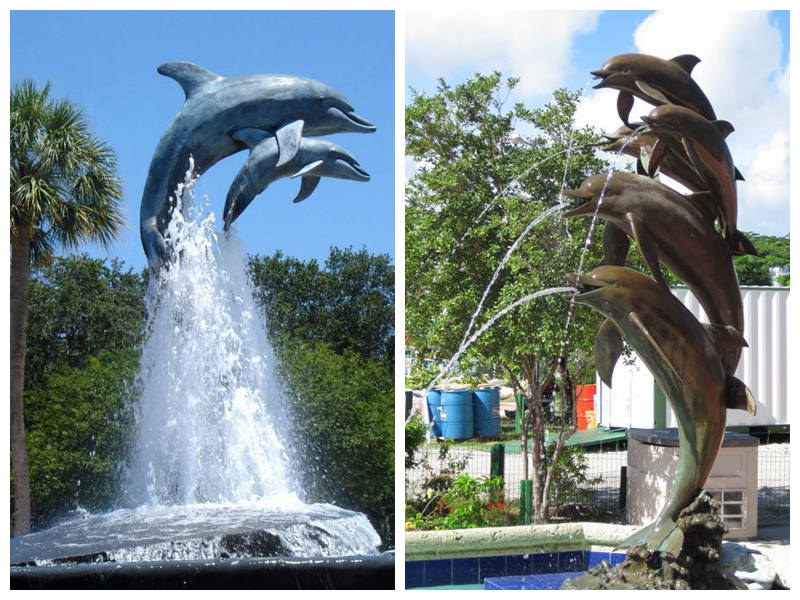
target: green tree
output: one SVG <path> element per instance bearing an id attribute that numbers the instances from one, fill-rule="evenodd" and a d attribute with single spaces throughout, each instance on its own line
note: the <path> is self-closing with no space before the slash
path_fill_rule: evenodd
<path id="1" fill-rule="evenodd" d="M 325 342 L 300 342 L 286 339 L 279 352 L 282 372 L 293 403 L 294 423 L 304 486 L 312 501 L 332 502 L 367 514 L 386 543 L 392 543 L 394 519 L 394 405 L 393 364 L 384 360 L 366 359 L 349 350 L 338 352 Z"/>
<path id="2" fill-rule="evenodd" d="M 127 400 L 138 368 L 138 349 L 118 349 L 113 351 L 101 351 L 98 356 L 86 357 L 82 367 L 63 366 L 48 373 L 42 386 L 26 393 L 26 415 L 31 423 L 28 433 L 31 481 L 33 522 L 38 526 L 44 526 L 54 517 L 79 506 L 89 510 L 106 509 L 113 502 L 121 472 L 118 467 L 124 457 L 125 442 L 131 430 L 130 404 Z"/>
<path id="3" fill-rule="evenodd" d="M 734 257 L 734 262 L 740 285 L 768 286 L 773 285 L 769 267 L 784 267 L 788 270 L 790 266 L 790 239 L 788 234 L 782 237 L 761 235 L 756 233 L 746 232 L 760 256 L 747 255 Z M 778 284 L 788 285 L 789 277 L 788 273 L 779 278 Z"/>
<path id="4" fill-rule="evenodd" d="M 270 338 L 276 346 L 284 338 L 308 341 L 325 341 L 337 351 L 351 350 L 365 357 L 381 357 L 393 361 L 394 331 L 394 270 L 388 255 L 371 255 L 364 249 L 358 252 L 332 247 L 323 269 L 314 259 L 308 262 L 285 256 L 278 250 L 272 257 L 251 256 L 249 262 L 249 271 L 256 288 L 256 298 L 266 314 Z"/>
<path id="5" fill-rule="evenodd" d="M 458 349 L 473 313 L 504 255 L 536 216 L 557 205 L 562 184 L 576 189 L 586 177 L 609 169 L 590 146 L 599 140 L 592 128 L 575 129 L 572 122 L 580 94 L 558 89 L 547 106 L 532 111 L 521 104 L 506 108 L 507 97 L 519 80 L 477 74 L 453 89 L 441 79 L 435 95 L 415 94 L 406 111 L 406 152 L 421 165 L 406 187 L 406 319 L 409 341 L 420 354 L 448 358 Z M 500 319 L 473 344 L 468 353 L 504 367 L 518 391 L 525 393 L 528 408 L 522 443 L 526 445 L 528 429 L 532 427 L 532 474 L 536 520 L 547 519 L 548 489 L 553 470 L 546 467 L 541 399 L 558 377 L 557 366 L 571 364 L 567 355 L 589 355 L 599 319 L 588 311 L 574 311 L 567 350 L 561 347 L 569 306 L 562 295 L 545 297 L 520 306 Z M 565 273 L 577 271 L 589 220 L 562 221 L 556 214 L 532 228 L 500 272 L 473 330 L 506 306 L 535 291 L 565 284 Z M 584 260 L 585 270 L 600 262 L 599 244 L 592 244 Z M 535 136 L 523 144 L 514 144 L 514 131 L 533 131 Z M 570 381 L 570 373 L 562 372 L 563 382 Z"/>
<path id="6" fill-rule="evenodd" d="M 57 246 L 75 247 L 86 239 L 107 244 L 113 239 L 122 223 L 119 206 L 121 185 L 116 173 L 116 162 L 112 149 L 91 134 L 82 111 L 67 101 L 49 99 L 50 84 L 39 90 L 33 81 L 25 80 L 12 88 L 10 103 L 10 229 L 11 251 L 11 346 L 10 361 L 12 470 L 14 477 L 14 535 L 26 533 L 30 530 L 30 485 L 25 435 L 23 394 L 25 377 L 26 329 L 31 262 L 45 262 Z"/>
<path id="7" fill-rule="evenodd" d="M 49 264 L 32 270 L 30 291 L 26 361 L 26 389 L 40 387 L 48 373 L 66 366 L 81 367 L 89 357 L 98 355 L 101 350 L 138 349 L 142 342 L 145 324 L 144 298 L 146 290 L 145 278 L 129 269 L 125 271 L 120 260 L 94 259 L 84 256 L 55 257 Z"/>

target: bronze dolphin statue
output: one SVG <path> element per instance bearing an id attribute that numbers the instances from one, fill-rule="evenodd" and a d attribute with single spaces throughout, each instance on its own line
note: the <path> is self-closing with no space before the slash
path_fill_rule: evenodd
<path id="1" fill-rule="evenodd" d="M 723 234 L 735 254 L 758 254 L 748 238 L 737 230 L 737 200 L 736 179 L 744 180 L 735 166 L 725 139 L 734 129 L 728 121 L 710 121 L 692 110 L 674 105 L 665 105 L 656 108 L 642 118 L 658 141 L 653 148 L 648 174 L 653 175 L 667 149 L 674 154 L 684 153 L 696 171 L 706 183 L 706 189 L 710 191 L 723 229 Z"/>
<path id="2" fill-rule="evenodd" d="M 655 279 L 666 287 L 658 264 L 662 263 L 687 285 L 703 307 L 712 324 L 731 326 L 741 333 L 743 326 L 743 310 L 738 280 L 728 246 L 714 228 L 713 216 L 703 203 L 698 203 L 649 177 L 616 171 L 609 179 L 605 173 L 587 178 L 578 190 L 564 190 L 564 196 L 586 200 L 583 204 L 564 213 L 565 217 L 587 216 L 595 213 L 635 240 Z M 727 372 L 735 371 L 740 355 L 740 348 L 730 348 L 722 354 Z M 619 354 L 609 356 L 610 363 L 598 364 L 598 371 L 605 382 L 610 385 L 610 376 Z M 604 246 L 607 264 L 610 256 L 619 256 L 619 251 L 607 250 L 614 238 L 604 234 Z M 602 329 L 597 339 L 602 342 Z M 596 205 L 603 194 L 599 209 Z"/>
<path id="3" fill-rule="evenodd" d="M 685 186 L 694 192 L 707 190 L 708 186 L 702 178 L 696 171 L 683 152 L 679 153 L 672 152 L 669 148 L 661 155 L 659 164 L 652 170 L 650 166 L 653 149 L 659 141 L 657 137 L 644 132 L 641 132 L 631 139 L 627 139 L 635 130 L 623 124 L 615 132 L 608 134 L 603 134 L 609 143 L 602 149 L 611 152 L 621 152 L 637 160 L 637 174 L 648 175 L 657 170 Z"/>
<path id="4" fill-rule="evenodd" d="M 617 105 L 618 113 L 624 124 L 630 125 L 628 120 L 635 96 L 653 105 L 675 104 L 691 108 L 711 120 L 716 119 L 712 106 L 700 87 L 691 76 L 691 72 L 700 59 L 693 55 L 680 55 L 668 60 L 646 54 L 621 54 L 611 58 L 598 70 L 590 72 L 597 78 L 603 79 L 594 88 L 610 88 L 619 90 Z"/>
<path id="5" fill-rule="evenodd" d="M 719 329 L 715 344 L 710 333 L 670 291 L 649 277 L 624 267 L 600 266 L 587 275 L 568 275 L 567 280 L 581 292 L 575 296 L 575 301 L 590 306 L 608 317 L 626 340 L 644 361 L 668 399 L 677 419 L 680 445 L 677 477 L 669 492 L 666 502 L 654 521 L 622 542 L 618 548 L 645 545 L 649 550 L 665 552 L 677 557 L 683 545 L 683 533 L 676 523 L 677 516 L 699 493 L 711 470 L 723 440 L 727 408 L 739 408 L 755 414 L 755 402 L 750 392 L 742 382 L 725 371 L 716 347 L 727 345 L 743 345 L 744 341 L 740 334 L 730 328 Z"/>

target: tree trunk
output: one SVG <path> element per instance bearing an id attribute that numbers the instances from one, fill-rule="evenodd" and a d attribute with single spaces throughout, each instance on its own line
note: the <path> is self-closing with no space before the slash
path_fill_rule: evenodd
<path id="1" fill-rule="evenodd" d="M 11 248 L 11 284 L 10 307 L 11 314 L 10 357 L 10 437 L 14 483 L 14 536 L 30 533 L 31 521 L 30 487 L 28 459 L 24 421 L 24 407 L 23 396 L 25 376 L 26 333 L 30 269 L 30 253 L 32 230 L 30 226 L 17 227 L 17 238 Z"/>

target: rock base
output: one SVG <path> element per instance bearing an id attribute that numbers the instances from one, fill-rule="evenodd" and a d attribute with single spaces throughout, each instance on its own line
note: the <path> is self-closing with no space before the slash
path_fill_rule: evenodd
<path id="1" fill-rule="evenodd" d="M 722 589 L 748 589 L 745 585 L 720 563 L 720 550 L 726 529 L 721 519 L 719 504 L 703 490 L 691 504 L 680 513 L 677 524 L 684 534 L 684 545 L 677 557 L 658 551 L 652 551 L 643 546 L 630 548 L 624 561 L 613 567 L 604 562 L 591 569 L 584 575 L 564 581 L 560 589 L 693 589 L 697 590 Z"/>

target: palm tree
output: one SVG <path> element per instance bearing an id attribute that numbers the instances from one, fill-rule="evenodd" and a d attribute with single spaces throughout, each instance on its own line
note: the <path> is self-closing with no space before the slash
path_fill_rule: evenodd
<path id="1" fill-rule="evenodd" d="M 116 161 L 113 151 L 103 142 L 92 136 L 81 110 L 67 101 L 49 99 L 50 83 L 39 91 L 33 81 L 27 79 L 12 88 L 10 105 L 10 136 L 11 352 L 10 366 L 12 471 L 14 480 L 14 536 L 29 532 L 31 521 L 30 496 L 23 399 L 29 281 L 32 262 L 47 261 L 57 246 L 71 248 L 86 240 L 97 241 L 106 246 L 114 239 L 122 222 L 119 204 L 121 197 L 121 183 L 116 174 Z"/>

